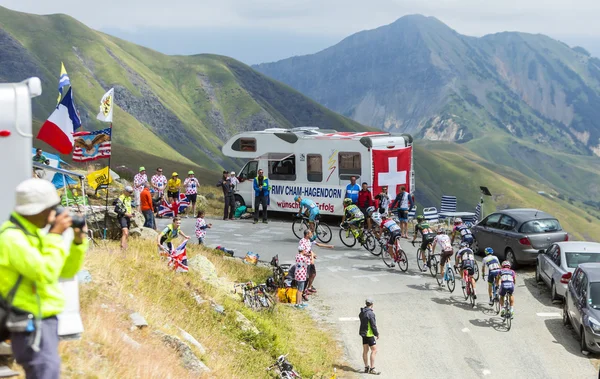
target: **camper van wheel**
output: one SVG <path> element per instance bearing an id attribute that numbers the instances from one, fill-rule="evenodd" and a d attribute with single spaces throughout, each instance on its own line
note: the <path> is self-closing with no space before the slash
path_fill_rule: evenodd
<path id="1" fill-rule="evenodd" d="M 235 207 L 236 209 L 240 207 L 241 206 L 246 206 L 245 202 L 241 196 L 239 195 L 235 195 Z"/>

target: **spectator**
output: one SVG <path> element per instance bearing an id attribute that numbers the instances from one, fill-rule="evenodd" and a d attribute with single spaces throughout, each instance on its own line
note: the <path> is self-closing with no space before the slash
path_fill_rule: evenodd
<path id="1" fill-rule="evenodd" d="M 173 171 L 171 179 L 168 180 L 167 185 L 167 192 L 168 202 L 171 203 L 175 200 L 179 201 L 180 190 L 181 186 L 181 181 L 178 177 L 178 173 Z"/>
<path id="2" fill-rule="evenodd" d="M 231 173 L 230 171 L 230 180 L 235 189 L 239 183 L 239 181 L 237 177 L 236 178 L 236 174 L 233 170 Z"/>
<path id="3" fill-rule="evenodd" d="M 150 191 L 150 183 L 146 182 L 142 191 L 140 195 L 141 211 L 143 215 L 145 220 L 144 227 L 152 228 L 152 229 L 156 230 L 154 214 L 153 200 Z"/>
<path id="4" fill-rule="evenodd" d="M 255 206 L 254 215 L 254 224 L 258 223 L 259 207 L 262 206 L 262 223 L 268 223 L 267 214 L 267 208 L 269 204 L 269 196 L 271 188 L 268 178 L 264 176 L 264 171 L 259 168 L 257 177 L 254 178 L 253 184 L 255 195 L 254 208 Z"/>
<path id="5" fill-rule="evenodd" d="M 192 170 L 188 172 L 188 177 L 185 179 L 184 184 L 187 199 L 191 204 L 192 208 L 191 213 L 192 211 L 192 216 L 196 214 L 197 190 L 199 186 L 199 183 Z"/>
<path id="6" fill-rule="evenodd" d="M 316 268 L 314 262 L 317 257 L 312 248 L 315 245 L 320 247 L 327 248 L 332 248 L 335 246 L 320 243 L 313 239 L 313 232 L 309 229 L 304 230 L 304 237 L 299 242 L 298 250 L 301 250 L 306 253 L 310 255 L 310 264 L 307 273 L 307 278 L 308 276 L 306 287 L 305 294 L 310 294 L 318 292 L 312 285 L 316 276 Z M 303 300 L 308 300 L 305 296 Z"/>
<path id="7" fill-rule="evenodd" d="M 379 338 L 375 315 L 373 311 L 373 300 L 367 299 L 365 302 L 366 306 L 360 310 L 359 317 L 360 321 L 359 334 L 362 338 L 363 348 L 363 360 L 365 367 L 364 373 L 368 373 L 378 375 L 381 373 L 375 370 L 375 359 L 377 351 L 376 342 Z M 371 353 L 370 356 L 370 366 L 369 363 L 369 349 Z"/>
<path id="8" fill-rule="evenodd" d="M 134 203 L 137 210 L 141 212 L 140 195 L 144 187 L 144 183 L 148 182 L 148 180 L 144 166 L 139 168 L 139 173 L 135 175 L 134 180 L 133 186 L 134 190 Z"/>
<path id="9" fill-rule="evenodd" d="M 390 203 L 390 200 L 388 192 L 388 187 L 384 185 L 381 189 L 381 193 L 376 196 L 376 198 L 379 202 L 378 207 L 378 212 L 383 215 L 387 215 Z"/>
<path id="10" fill-rule="evenodd" d="M 73 278 L 81 268 L 88 245 L 87 236 L 87 226 L 82 229 L 74 228 L 74 239 L 68 251 L 64 245 L 62 235 L 73 224 L 69 212 L 63 212 L 57 216 L 54 209 L 61 202 L 55 188 L 49 181 L 37 179 L 29 179 L 20 183 L 16 188 L 16 205 L 8 221 L 4 223 L 0 230 L 0 293 L 7 294 L 12 290 L 16 291 L 11 305 L 21 310 L 33 321 L 34 332 L 11 332 L 10 337 L 13 357 L 22 366 L 27 378 L 37 378 L 58 379 L 60 375 L 60 358 L 58 350 L 59 339 L 57 315 L 64 310 L 65 299 L 58 278 Z M 47 234 L 42 230 L 51 225 Z"/>
<path id="11" fill-rule="evenodd" d="M 298 252 L 296 256 L 295 263 L 296 268 L 295 271 L 295 279 L 297 286 L 296 305 L 294 306 L 298 309 L 302 309 L 307 305 L 303 303 L 304 292 L 306 284 L 307 278 L 307 273 L 308 267 L 310 263 L 310 253 L 305 252 L 302 247 L 298 247 Z"/>
<path id="12" fill-rule="evenodd" d="M 164 249 L 163 245 L 165 242 L 169 252 L 173 251 L 173 246 L 172 241 L 180 235 L 186 239 L 191 238 L 185 234 L 180 230 L 181 224 L 181 218 L 177 217 L 173 217 L 173 222 L 163 229 L 161 233 L 158 234 L 157 239 L 157 244 L 160 249 Z"/>
<path id="13" fill-rule="evenodd" d="M 222 179 L 218 182 L 216 186 L 222 188 L 224 197 L 224 213 L 223 220 L 234 220 L 235 206 L 234 185 L 232 184 L 230 179 L 227 175 L 228 171 L 223 171 Z"/>
<path id="14" fill-rule="evenodd" d="M 414 197 L 410 193 L 406 191 L 406 187 L 402 185 L 400 193 L 398 193 L 392 205 L 392 210 L 398 206 L 398 216 L 400 223 L 401 230 L 401 234 L 403 238 L 408 238 L 408 213 L 410 209 L 414 206 Z"/>
<path id="15" fill-rule="evenodd" d="M 167 183 L 167 179 L 163 174 L 163 170 L 161 167 L 157 167 L 155 175 L 152 176 L 151 181 L 152 188 L 155 192 L 157 194 L 158 200 L 162 200 L 164 197 L 164 193 L 165 187 Z"/>
<path id="16" fill-rule="evenodd" d="M 40 148 L 36 149 L 36 154 L 32 157 L 33 162 L 41 163 L 42 164 L 49 165 L 50 163 L 49 159 L 46 158 L 43 154 L 42 149 L 38 149 Z"/>
<path id="17" fill-rule="evenodd" d="M 132 210 L 132 202 L 131 195 L 135 192 L 131 186 L 126 186 L 123 193 L 119 197 L 117 201 L 116 207 L 116 211 L 119 225 L 120 225 L 122 230 L 121 243 L 121 249 L 126 250 L 128 245 L 127 243 L 129 232 L 131 226 Z"/>
<path id="18" fill-rule="evenodd" d="M 366 221 L 367 221 L 365 226 L 367 229 L 371 229 L 371 221 L 366 209 L 374 205 L 374 203 L 371 192 L 368 188 L 368 184 L 365 182 L 362 183 L 362 188 L 359 192 L 357 205 L 362 212 Z"/>
<path id="19" fill-rule="evenodd" d="M 205 213 L 203 210 L 199 210 L 195 226 L 195 234 L 198 239 L 199 244 L 202 245 L 204 244 L 204 239 L 206 235 L 207 231 L 206 229 L 212 228 L 212 224 L 207 224 L 204 218 Z"/>
<path id="20" fill-rule="evenodd" d="M 355 206 L 358 202 L 358 197 L 360 189 L 359 185 L 356 182 L 356 176 L 352 176 L 350 180 L 350 184 L 347 185 L 345 194 L 344 198 L 350 198 Z"/>

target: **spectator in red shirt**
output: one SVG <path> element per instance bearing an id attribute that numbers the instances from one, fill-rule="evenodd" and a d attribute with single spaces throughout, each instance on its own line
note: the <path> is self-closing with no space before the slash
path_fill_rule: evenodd
<path id="1" fill-rule="evenodd" d="M 156 230 L 156 227 L 154 217 L 153 199 L 150 190 L 150 185 L 147 181 L 143 185 L 143 189 L 140 194 L 140 204 L 141 210 L 145 220 L 144 227 L 151 228 Z"/>
<path id="2" fill-rule="evenodd" d="M 371 230 L 371 221 L 369 216 L 367 212 L 367 208 L 374 206 L 374 202 L 371 191 L 368 188 L 368 184 L 365 182 L 362 183 L 362 188 L 359 192 L 358 197 L 358 201 L 357 205 L 360 209 L 364 215 L 366 221 L 366 227 Z"/>

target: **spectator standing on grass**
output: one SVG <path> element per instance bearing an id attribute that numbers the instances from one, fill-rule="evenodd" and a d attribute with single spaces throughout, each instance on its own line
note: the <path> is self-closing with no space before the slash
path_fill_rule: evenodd
<path id="1" fill-rule="evenodd" d="M 223 175 L 221 180 L 219 180 L 216 186 L 221 188 L 223 192 L 224 200 L 224 213 L 223 220 L 234 220 L 235 207 L 234 184 L 232 184 L 227 171 L 223 171 Z"/>
<path id="2" fill-rule="evenodd" d="M 159 200 L 164 198 L 164 193 L 166 185 L 168 180 L 167 180 L 166 176 L 163 175 L 163 170 L 160 166 L 156 170 L 155 176 L 154 174 L 151 179 L 151 183 L 152 187 L 157 194 Z"/>
<path id="3" fill-rule="evenodd" d="M 180 190 L 181 186 L 181 179 L 179 179 L 178 174 L 177 172 L 173 172 L 171 177 L 172 178 L 168 180 L 167 185 L 167 192 L 168 202 L 171 203 L 176 200 L 179 201 Z"/>
<path id="4" fill-rule="evenodd" d="M 358 194 L 359 196 L 360 187 L 356 182 L 356 176 L 352 176 L 350 179 L 350 184 L 347 185 L 345 194 L 344 198 L 349 198 L 352 200 L 353 204 L 357 204 L 358 202 Z"/>
<path id="5" fill-rule="evenodd" d="M 296 303 L 295 307 L 298 309 L 302 309 L 307 306 L 303 301 L 304 292 L 306 285 L 307 277 L 307 273 L 308 267 L 310 263 L 310 254 L 305 252 L 302 247 L 298 247 L 298 252 L 295 259 L 295 276 L 294 278 L 296 282 L 297 288 Z"/>
<path id="6" fill-rule="evenodd" d="M 212 224 L 207 224 L 204 218 L 205 214 L 204 210 L 199 210 L 196 221 L 195 228 L 195 234 L 198 239 L 199 244 L 202 245 L 204 244 L 204 240 L 206 236 L 207 230 L 208 229 L 212 228 Z"/>
<path id="7" fill-rule="evenodd" d="M 144 187 L 144 183 L 148 182 L 148 178 L 146 174 L 145 167 L 139 167 L 139 173 L 134 176 L 134 181 L 133 185 L 134 191 L 134 200 L 135 206 L 138 211 L 141 211 L 140 199 L 140 195 Z"/>
<path id="8" fill-rule="evenodd" d="M 191 210 L 192 218 L 196 213 L 197 191 L 199 183 L 192 170 L 188 172 L 188 177 L 185 179 L 184 184 L 187 199 L 191 205 Z"/>
<path id="9" fill-rule="evenodd" d="M 316 240 L 313 240 L 313 232 L 309 229 L 304 230 L 304 237 L 299 241 L 298 250 L 302 251 L 310 256 L 310 263 L 308 267 L 307 274 L 307 280 L 305 292 L 305 295 L 316 293 L 317 291 L 312 285 L 316 276 L 316 271 L 315 260 L 317 257 L 312 248 L 315 246 L 326 248 L 332 248 L 335 246 L 316 242 Z M 304 300 L 308 300 L 304 295 L 303 297 Z"/>
<path id="10" fill-rule="evenodd" d="M 128 245 L 127 241 L 128 241 L 129 230 L 131 226 L 131 218 L 133 217 L 132 204 L 132 200 L 131 196 L 134 192 L 134 189 L 130 186 L 125 186 L 123 193 L 118 197 L 116 207 L 117 219 L 122 231 L 121 242 L 121 249 L 126 250 Z"/>
<path id="11" fill-rule="evenodd" d="M 259 209 L 262 205 L 262 223 L 268 223 L 267 214 L 267 208 L 269 204 L 269 196 L 271 188 L 268 178 L 264 176 L 264 172 L 261 168 L 258 171 L 257 177 L 254 178 L 253 185 L 254 190 L 255 194 L 254 203 L 254 224 L 258 223 Z"/>
<path id="12" fill-rule="evenodd" d="M 371 192 L 368 188 L 368 184 L 365 182 L 362 183 L 362 188 L 359 192 L 357 205 L 363 214 L 366 221 L 365 226 L 367 229 L 371 229 L 371 223 L 369 215 L 367 213 L 367 208 L 368 208 L 374 205 L 374 203 Z"/>
<path id="13" fill-rule="evenodd" d="M 156 230 L 154 215 L 153 201 L 152 196 L 150 192 L 150 183 L 146 182 L 142 191 L 140 195 L 141 211 L 143 215 L 145 220 L 144 227 L 152 228 L 152 229 Z"/>
<path id="14" fill-rule="evenodd" d="M 398 217 L 400 222 L 401 232 L 401 236 L 404 238 L 408 238 L 408 213 L 410 209 L 414 206 L 414 196 L 407 192 L 405 186 L 402 186 L 400 191 L 397 195 L 392 205 L 392 210 L 398 206 Z"/>
<path id="15" fill-rule="evenodd" d="M 8 220 L 0 228 L 0 292 L 4 299 L 11 290 L 15 290 L 12 306 L 21 310 L 30 315 L 32 331 L 26 332 L 11 332 L 10 336 L 12 353 L 17 363 L 21 365 L 28 379 L 58 379 L 60 375 L 60 367 L 61 361 L 58 350 L 59 340 L 57 315 L 63 312 L 65 305 L 65 297 L 59 282 L 59 278 L 73 278 L 81 268 L 88 247 L 87 228 L 74 228 L 74 240 L 67 250 L 64 245 L 62 234 L 73 226 L 69 211 L 56 215 L 55 207 L 60 204 L 60 198 L 51 182 L 39 179 L 29 179 L 20 183 L 15 189 L 16 205 Z M 49 225 L 49 232 L 43 231 Z"/>
<path id="16" fill-rule="evenodd" d="M 379 201 L 378 208 L 378 213 L 382 215 L 387 215 L 390 203 L 390 200 L 388 192 L 388 187 L 384 185 L 381 189 L 381 193 L 380 193 L 374 198 Z"/>
<path id="17" fill-rule="evenodd" d="M 377 352 L 376 340 L 379 340 L 379 333 L 377 327 L 375 315 L 373 309 L 373 300 L 368 298 L 365 302 L 365 307 L 360 309 L 359 317 L 360 323 L 359 334 L 362 338 L 363 350 L 363 361 L 365 366 L 364 373 L 368 373 L 377 375 L 381 374 L 375 368 L 375 360 Z M 369 349 L 370 351 L 370 361 L 369 358 Z"/>

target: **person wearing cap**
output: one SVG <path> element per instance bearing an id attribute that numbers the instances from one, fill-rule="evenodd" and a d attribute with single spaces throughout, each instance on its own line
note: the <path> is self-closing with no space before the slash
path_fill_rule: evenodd
<path id="1" fill-rule="evenodd" d="M 172 178 L 168 180 L 167 185 L 167 195 L 169 203 L 171 203 L 175 200 L 179 201 L 179 193 L 181 186 L 181 181 L 178 176 L 178 172 L 173 172 L 171 177 Z"/>
<path id="2" fill-rule="evenodd" d="M 57 216 L 55 208 L 61 201 L 52 183 L 41 179 L 27 179 L 16 187 L 16 205 L 8 220 L 0 228 L 0 294 L 4 299 L 15 289 L 11 313 L 30 320 L 25 331 L 10 331 L 12 353 L 17 363 L 22 366 L 27 378 L 56 379 L 60 377 L 60 359 L 58 351 L 59 340 L 57 315 L 63 312 L 65 305 L 65 298 L 59 282 L 60 278 L 73 278 L 81 268 L 88 245 L 87 234 L 87 227 L 73 229 L 74 238 L 69 248 L 65 247 L 62 234 L 72 226 L 72 220 L 69 212 L 63 212 Z M 49 225 L 49 232 L 43 231 Z"/>
<path id="3" fill-rule="evenodd" d="M 121 242 L 121 248 L 126 251 L 127 247 L 127 243 L 129 232 L 131 225 L 131 218 L 133 217 L 132 210 L 132 201 L 131 196 L 134 192 L 134 189 L 130 186 L 126 186 L 123 192 L 117 200 L 115 210 L 117 214 L 117 219 L 122 231 Z"/>
<path id="4" fill-rule="evenodd" d="M 145 167 L 139 167 L 139 173 L 134 176 L 134 181 L 133 185 L 134 191 L 134 201 L 136 209 L 141 212 L 140 195 L 144 187 L 144 183 L 148 182 L 148 178 L 146 172 Z"/>
<path id="5" fill-rule="evenodd" d="M 224 200 L 224 213 L 223 220 L 234 220 L 235 206 L 234 183 L 233 185 L 229 176 L 228 178 L 228 171 L 223 171 L 223 175 L 221 180 L 219 180 L 216 186 L 222 188 L 223 192 Z"/>
<path id="6" fill-rule="evenodd" d="M 366 299 L 365 303 L 365 307 L 360 309 L 359 318 L 360 321 L 359 334 L 362 338 L 363 350 L 363 360 L 365 367 L 364 373 L 368 373 L 378 375 L 381 373 L 375 369 L 375 359 L 377 352 L 376 340 L 379 340 L 379 335 L 376 322 L 375 314 L 373 310 L 373 299 Z M 370 351 L 370 361 L 369 358 L 369 349 Z"/>
<path id="7" fill-rule="evenodd" d="M 196 215 L 197 190 L 199 186 L 199 181 L 194 177 L 194 172 L 190 170 L 187 177 L 184 182 L 184 186 L 186 193 L 187 200 L 191 203 L 192 207 L 192 215 Z"/>
<path id="8" fill-rule="evenodd" d="M 259 209 L 262 205 L 262 223 L 268 223 L 267 214 L 267 209 L 269 202 L 269 196 L 271 188 L 268 178 L 264 176 L 264 172 L 263 169 L 259 169 L 257 175 L 253 181 L 253 186 L 255 194 L 254 203 L 254 224 L 258 223 Z"/>

